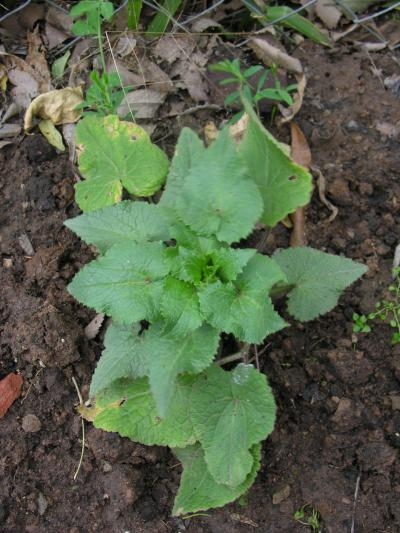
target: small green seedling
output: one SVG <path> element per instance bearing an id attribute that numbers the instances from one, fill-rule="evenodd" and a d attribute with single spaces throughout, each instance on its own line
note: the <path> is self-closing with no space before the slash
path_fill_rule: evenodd
<path id="1" fill-rule="evenodd" d="M 90 75 L 91 84 L 87 91 L 85 99 L 80 108 L 105 116 L 111 114 L 115 114 L 124 97 L 125 92 L 129 87 L 122 88 L 120 78 L 117 73 L 108 73 L 107 70 L 104 52 L 103 31 L 103 23 L 111 21 L 115 12 L 113 3 L 106 0 L 82 0 L 70 9 L 70 15 L 75 21 L 72 27 L 72 33 L 78 36 L 94 36 L 97 38 L 100 55 L 102 74 L 100 74 L 96 71 L 92 71 Z"/>
<path id="2" fill-rule="evenodd" d="M 400 344 L 400 268 L 398 267 L 394 269 L 393 274 L 394 282 L 387 288 L 390 293 L 390 297 L 376 303 L 375 310 L 367 315 L 360 315 L 356 313 L 353 314 L 353 332 L 358 333 L 369 333 L 372 329 L 371 322 L 377 318 L 384 322 L 389 324 L 395 331 L 392 336 L 391 341 L 393 345 Z"/>
<path id="3" fill-rule="evenodd" d="M 247 100 L 243 104 L 249 117 L 248 127 L 239 144 L 233 140 L 227 126 L 207 148 L 196 133 L 186 128 L 181 132 L 171 164 L 136 125 L 119 122 L 117 117 L 86 117 L 78 128 L 78 138 L 85 147 L 79 165 L 86 178 L 76 193 L 85 212 L 65 224 L 84 240 L 97 248 L 98 256 L 75 275 L 68 289 L 78 301 L 112 318 L 104 339 L 105 347 L 92 379 L 90 389 L 93 405 L 79 407 L 80 413 L 97 427 L 148 445 L 169 446 L 182 465 L 183 471 L 173 510 L 173 515 L 183 515 L 222 506 L 246 493 L 254 481 L 261 464 L 261 443 L 273 430 L 276 410 L 274 398 L 266 376 L 249 363 L 247 354 L 268 336 L 288 325 L 274 307 L 273 294 L 287 294 L 288 313 L 302 322 L 313 319 L 335 307 L 342 290 L 364 273 L 365 267 L 347 259 L 304 247 L 278 251 L 270 257 L 259 253 L 256 248 L 238 247 L 260 221 L 271 228 L 310 199 L 312 184 L 310 173 L 291 160 L 283 147 L 264 128 Z M 148 202 L 138 196 L 149 196 L 162 186 L 166 175 L 166 183 L 158 203 Z M 122 186 L 136 198 L 121 202 Z M 228 335 L 235 352 L 229 353 L 223 343 Z"/>
<path id="4" fill-rule="evenodd" d="M 310 530 L 314 533 L 321 533 L 322 529 L 321 528 L 321 517 L 319 512 L 314 508 L 310 505 L 304 505 L 295 512 L 293 516 L 294 520 L 306 526 L 310 527 Z"/>
<path id="5" fill-rule="evenodd" d="M 236 88 L 225 98 L 224 102 L 226 106 L 238 105 L 242 107 L 242 103 L 243 97 L 251 104 L 254 109 L 258 110 L 258 105 L 261 100 L 271 100 L 289 105 L 293 105 L 293 99 L 290 93 L 297 89 L 297 84 L 292 84 L 282 88 L 279 78 L 277 65 L 273 65 L 268 69 L 260 65 L 254 65 L 242 71 L 239 58 L 233 60 L 224 60 L 210 66 L 210 71 L 227 73 L 227 77 L 218 83 L 222 86 L 227 86 L 232 85 Z M 264 88 L 268 76 L 272 76 L 274 83 L 274 87 L 268 88 Z M 242 111 L 233 117 L 233 121 L 237 120 L 243 115 L 244 111 Z M 256 74 L 260 74 L 255 84 L 251 81 Z"/>

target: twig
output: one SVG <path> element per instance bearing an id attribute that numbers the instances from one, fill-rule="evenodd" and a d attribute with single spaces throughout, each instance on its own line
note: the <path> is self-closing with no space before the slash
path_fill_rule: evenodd
<path id="1" fill-rule="evenodd" d="M 46 366 L 41 366 L 32 379 L 30 383 L 26 393 L 24 397 L 22 398 L 21 403 L 21 404 L 25 401 L 29 394 L 34 382 L 38 375 L 42 372 L 45 367 Z"/>
<path id="2" fill-rule="evenodd" d="M 201 104 L 203 105 L 198 105 L 187 109 L 182 111 L 183 112 L 170 113 L 161 117 L 156 120 L 161 121 L 168 118 L 174 118 L 178 116 L 183 116 L 193 114 L 199 111 L 206 110 L 220 111 L 223 108 L 219 105 L 215 104 Z"/>
<path id="3" fill-rule="evenodd" d="M 85 445 L 85 424 L 83 418 L 81 418 L 82 428 L 82 445 L 80 457 L 78 465 L 73 477 L 74 481 L 77 477 L 79 473 L 83 460 Z M 79 399 L 80 405 L 83 405 L 83 399 L 80 391 L 76 381 L 74 377 L 72 377 L 72 381 L 74 385 Z"/>
<path id="4" fill-rule="evenodd" d="M 352 518 L 351 533 L 355 533 L 355 527 L 356 511 L 356 507 L 359 490 L 361 477 L 362 470 L 360 466 L 358 477 L 357 476 L 356 485 L 354 494 L 353 511 Z"/>

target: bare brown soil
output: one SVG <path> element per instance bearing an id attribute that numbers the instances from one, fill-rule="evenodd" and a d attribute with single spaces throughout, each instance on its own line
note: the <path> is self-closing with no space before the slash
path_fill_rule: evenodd
<path id="1" fill-rule="evenodd" d="M 329 223 L 330 212 L 315 193 L 307 214 L 307 229 L 310 245 L 366 263 L 370 273 L 344 293 L 336 310 L 306 325 L 296 324 L 271 338 L 261 364 L 271 382 L 279 408 L 277 427 L 263 447 L 263 466 L 245 501 L 184 520 L 169 517 L 179 478 L 179 465 L 166 449 L 145 447 L 87 426 L 85 455 L 78 477 L 73 479 L 81 451 L 81 420 L 76 413 L 77 395 L 71 379 L 74 375 L 85 397 L 93 368 L 101 350 L 101 338 L 89 342 L 82 331 L 94 314 L 76 303 L 65 290 L 72 276 L 92 255 L 61 223 L 78 212 L 73 202 L 73 172 L 65 156 L 57 155 L 39 135 L 26 137 L 19 146 L 8 146 L 0 152 L 2 209 L 0 213 L 1 288 L 0 315 L 0 378 L 18 370 L 24 378 L 23 394 L 0 422 L 0 532 L 5 533 L 123 533 L 179 533 L 307 532 L 311 529 L 293 520 L 293 513 L 307 503 L 320 512 L 322 532 L 350 533 L 353 523 L 355 533 L 395 533 L 400 531 L 400 346 L 392 348 L 390 327 L 377 324 L 373 334 L 352 339 L 352 312 L 369 312 L 388 286 L 394 250 L 400 239 L 400 160 L 399 137 L 384 135 L 376 129 L 378 123 L 400 124 L 400 102 L 373 71 L 371 58 L 383 77 L 398 73 L 399 67 L 387 50 L 371 56 L 342 47 L 329 51 L 305 42 L 296 53 L 307 67 L 308 89 L 298 120 L 309 141 L 315 163 L 325 176 L 328 197 L 340 210 L 334 221 Z M 287 246 L 290 233 L 282 225 L 272 232 L 267 247 Z M 35 254 L 30 258 L 18 241 L 24 233 L 31 241 Z M 202 116 L 197 122 L 198 131 L 204 125 Z M 185 123 L 177 119 L 176 129 Z"/>

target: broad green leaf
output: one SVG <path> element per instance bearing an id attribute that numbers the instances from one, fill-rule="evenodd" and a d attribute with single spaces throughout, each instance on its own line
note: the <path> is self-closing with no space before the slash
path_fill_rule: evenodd
<path id="1" fill-rule="evenodd" d="M 261 458 L 261 446 L 258 444 L 254 445 L 250 450 L 253 461 L 251 470 L 244 482 L 236 487 L 230 487 L 226 485 L 218 484 L 213 478 L 207 469 L 207 465 L 204 459 L 204 453 L 199 443 L 182 449 L 177 448 L 172 451 L 182 463 L 183 469 L 180 486 L 175 501 L 173 509 L 173 515 L 176 516 L 208 509 L 220 507 L 236 499 L 247 491 L 254 481 L 260 466 Z"/>
<path id="2" fill-rule="evenodd" d="M 71 55 L 71 51 L 67 50 L 62 56 L 56 59 L 53 63 L 51 67 L 51 71 L 52 77 L 56 79 L 61 78 L 64 74 L 66 67 L 66 66 Z"/>
<path id="3" fill-rule="evenodd" d="M 330 46 L 333 44 L 332 43 L 327 35 L 318 29 L 318 27 L 306 18 L 294 12 L 290 7 L 284 6 L 273 6 L 271 7 L 267 7 L 265 18 L 266 22 L 273 24 L 276 20 L 277 23 L 292 29 L 319 44 Z"/>
<path id="4" fill-rule="evenodd" d="M 148 372 L 147 361 L 143 354 L 142 346 L 144 341 L 144 335 L 139 336 L 140 325 L 135 324 L 127 326 L 111 323 L 107 330 L 104 341 L 105 348 L 101 356 L 93 375 L 90 387 L 90 397 L 95 396 L 99 391 L 108 387 L 116 380 L 120 378 L 137 378 L 145 376 Z"/>
<path id="5" fill-rule="evenodd" d="M 69 14 L 72 19 L 77 18 L 85 14 L 98 10 L 99 2 L 100 1 L 86 0 L 80 0 L 78 3 L 71 7 Z"/>
<path id="6" fill-rule="evenodd" d="M 188 248 L 180 246 L 168 250 L 168 254 L 171 266 L 171 270 L 178 279 L 189 282 L 199 286 L 217 281 L 227 282 L 236 279 L 250 259 L 257 251 L 253 249 L 233 249 L 228 247 L 224 247 L 210 239 L 197 239 L 198 248 L 194 247 Z"/>
<path id="7" fill-rule="evenodd" d="M 254 460 L 250 450 L 253 445 L 266 438 L 272 431 L 274 427 L 276 409 L 273 396 L 265 376 L 256 370 L 250 365 L 239 364 L 232 372 L 223 371 L 218 365 L 213 365 L 197 378 L 192 390 L 190 412 L 196 436 L 204 449 L 205 459 L 209 471 L 216 482 L 232 487 L 236 487 L 244 482 L 251 471 Z"/>
<path id="8" fill-rule="evenodd" d="M 76 141 L 82 145 L 82 151 L 79 157 L 79 169 L 86 180 L 77 185 L 77 202 L 83 211 L 92 211 L 119 201 L 121 197 L 122 186 L 131 194 L 142 197 L 154 194 L 162 185 L 165 179 L 169 164 L 165 153 L 152 143 L 144 130 L 135 124 L 120 121 L 117 116 L 111 115 L 104 117 L 89 115 L 79 122 L 76 129 Z M 120 190 L 119 196 L 104 194 L 107 182 L 113 184 L 111 191 L 115 191 L 115 184 L 119 184 Z M 100 186 L 101 192 L 96 191 Z"/>
<path id="9" fill-rule="evenodd" d="M 260 218 L 268 227 L 273 227 L 290 213 L 294 212 L 297 208 L 306 205 L 310 199 L 312 188 L 312 182 L 311 175 L 302 167 L 293 162 L 285 152 L 282 147 L 262 125 L 250 104 L 244 101 L 245 109 L 249 116 L 249 121 L 247 129 L 239 148 L 248 170 L 248 174 L 255 182 L 260 190 L 264 205 L 264 209 Z"/>
<path id="10" fill-rule="evenodd" d="M 335 307 L 342 291 L 367 271 L 367 267 L 346 258 L 329 254 L 308 247 L 300 247 L 279 251 L 274 256 L 275 260 L 286 274 L 288 283 L 295 286 L 288 294 L 288 311 L 297 319 L 302 321 L 311 320 Z"/>
<path id="11" fill-rule="evenodd" d="M 179 374 L 186 373 L 197 374 L 210 365 L 217 351 L 219 339 L 219 332 L 206 324 L 193 331 L 186 333 L 184 337 L 181 337 L 166 333 L 159 327 L 151 326 L 146 336 L 146 348 L 148 355 L 149 376 L 151 387 L 160 416 L 169 415 L 169 407 L 174 396 L 177 384 L 175 379 Z"/>
<path id="12" fill-rule="evenodd" d="M 73 231 L 88 244 L 94 244 L 102 254 L 115 244 L 125 244 L 142 242 L 167 240 L 169 237 L 165 221 L 160 210 L 157 205 L 136 201 L 124 201 L 116 205 L 111 206 L 89 213 L 85 213 L 75 218 L 66 221 L 65 225 Z"/>
<path id="13" fill-rule="evenodd" d="M 180 379 L 177 384 L 176 391 L 167 414 L 163 420 L 159 417 L 147 377 L 135 380 L 125 379 L 116 381 L 107 389 L 101 391 L 96 397 L 96 405 L 91 408 L 80 409 L 81 414 L 87 419 L 93 421 L 95 427 L 110 431 L 118 432 L 121 436 L 128 437 L 132 440 L 147 445 L 161 445 L 173 447 L 184 447 L 195 442 L 195 438 L 191 421 L 188 413 L 189 397 L 191 390 L 192 384 L 190 379 Z"/>
<path id="14" fill-rule="evenodd" d="M 203 321 L 200 310 L 197 292 L 192 284 L 170 277 L 165 282 L 161 306 L 161 314 L 174 335 L 183 336 L 196 329 L 200 326 Z"/>
<path id="15" fill-rule="evenodd" d="M 240 240 L 248 235 L 261 214 L 262 208 L 262 201 L 256 185 L 250 180 L 245 178 L 246 171 L 230 136 L 228 127 L 220 132 L 217 138 L 192 167 L 179 195 L 176 200 L 177 210 L 182 221 L 199 234 L 208 236 L 215 235 L 218 240 L 229 243 Z"/>
<path id="16" fill-rule="evenodd" d="M 235 282 L 225 284 L 217 282 L 200 291 L 200 307 L 208 322 L 216 328 L 228 333 L 232 333 L 239 339 L 245 342 L 258 344 L 267 336 L 283 328 L 286 324 L 274 309 L 268 294 L 272 286 L 278 282 L 286 279 L 278 264 L 270 258 L 256 254 L 248 263 Z"/>
<path id="17" fill-rule="evenodd" d="M 79 301 L 99 312 L 112 316 L 116 321 L 122 324 L 129 324 L 143 320 L 152 320 L 158 316 L 159 306 L 161 301 L 164 279 L 168 272 L 168 268 L 165 260 L 163 244 L 157 243 L 140 243 L 127 246 L 117 245 L 108 250 L 105 255 L 85 266 L 74 278 L 68 287 L 69 292 Z"/>
<path id="18" fill-rule="evenodd" d="M 203 143 L 194 131 L 188 128 L 183 128 L 178 139 L 175 150 L 175 154 L 172 160 L 166 184 L 165 189 L 159 202 L 161 206 L 173 211 L 176 209 L 176 199 L 180 194 L 183 186 L 192 166 L 201 158 L 205 150 Z"/>
<path id="19" fill-rule="evenodd" d="M 122 197 L 122 183 L 117 179 L 112 180 L 101 175 L 100 177 L 81 181 L 75 184 L 75 201 L 84 212 L 94 211 L 93 210 L 113 205 L 121 201 Z"/>

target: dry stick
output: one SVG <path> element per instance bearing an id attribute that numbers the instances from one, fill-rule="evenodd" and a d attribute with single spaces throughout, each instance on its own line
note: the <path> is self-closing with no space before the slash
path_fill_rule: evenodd
<path id="1" fill-rule="evenodd" d="M 78 465 L 73 477 L 74 481 L 77 477 L 81 467 L 83 460 L 85 444 L 85 426 L 83 418 L 81 418 L 82 428 L 82 444 L 81 453 Z M 72 381 L 76 389 L 80 405 L 83 405 L 83 399 L 80 391 L 76 381 L 74 377 L 72 377 Z"/>
<path id="2" fill-rule="evenodd" d="M 349 533 L 355 533 L 355 528 L 356 508 L 357 500 L 359 491 L 361 476 L 362 469 L 360 467 L 358 476 L 356 481 L 356 485 L 354 495 L 353 510 L 352 519 L 351 532 Z"/>

